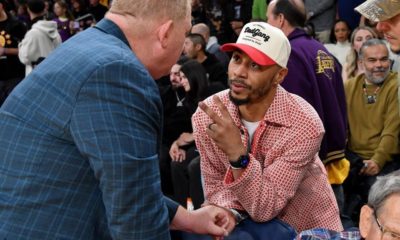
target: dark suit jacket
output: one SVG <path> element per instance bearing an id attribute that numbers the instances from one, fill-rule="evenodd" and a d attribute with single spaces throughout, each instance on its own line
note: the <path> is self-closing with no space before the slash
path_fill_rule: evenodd
<path id="1" fill-rule="evenodd" d="M 162 119 L 162 106 L 157 86 L 148 72 L 135 56 L 121 30 L 111 21 L 103 19 L 95 28 L 91 28 L 70 39 L 59 47 L 50 55 L 13 91 L 0 110 L 0 239 L 85 239 L 168 239 L 168 213 L 165 201 L 161 192 L 157 152 L 160 140 Z M 177 205 L 169 204 L 171 210 L 176 210 Z"/>

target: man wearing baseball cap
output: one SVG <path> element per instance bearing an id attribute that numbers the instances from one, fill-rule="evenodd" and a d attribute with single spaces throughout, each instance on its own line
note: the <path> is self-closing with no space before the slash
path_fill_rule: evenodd
<path id="1" fill-rule="evenodd" d="M 382 32 L 389 43 L 393 52 L 398 53 L 400 52 L 400 0 L 368 0 L 354 9 L 371 21 L 378 22 L 377 27 L 378 31 Z"/>
<path id="2" fill-rule="evenodd" d="M 322 123 L 315 110 L 303 99 L 284 90 L 280 85 L 288 71 L 286 67 L 291 50 L 289 41 L 281 30 L 263 22 L 251 22 L 244 26 L 236 42 L 223 45 L 221 50 L 233 52 L 228 71 L 230 88 L 214 95 L 199 104 L 199 108 L 192 118 L 194 135 L 201 159 L 201 169 L 205 185 L 205 196 L 208 203 L 219 205 L 231 211 L 238 225 L 237 229 L 251 229 L 252 235 L 266 234 L 269 224 L 282 225 L 288 224 L 298 231 L 318 227 L 326 228 L 338 231 L 342 230 L 337 204 L 322 163 L 318 156 L 318 152 L 324 132 Z M 263 236 L 272 239 L 291 239 L 290 235 L 275 237 L 270 236 L 275 230 Z M 264 224 L 257 224 L 253 222 L 264 222 Z"/>
<path id="3" fill-rule="evenodd" d="M 377 22 L 377 30 L 383 33 L 385 38 L 389 43 L 392 51 L 397 54 L 400 54 L 400 0 L 368 0 L 354 9 L 371 21 Z M 398 74 L 398 83 L 400 89 L 400 74 Z M 398 91 L 399 107 L 400 105 L 400 91 Z"/>

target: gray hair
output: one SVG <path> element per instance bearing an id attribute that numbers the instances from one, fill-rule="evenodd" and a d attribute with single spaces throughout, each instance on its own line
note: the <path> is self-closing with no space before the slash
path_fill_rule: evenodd
<path id="1" fill-rule="evenodd" d="M 386 43 L 382 40 L 377 38 L 373 38 L 364 42 L 361 47 L 358 55 L 360 59 L 363 59 L 364 52 L 365 48 L 372 46 L 381 45 L 385 46 L 386 50 L 387 48 Z"/>
<path id="2" fill-rule="evenodd" d="M 400 194 L 400 170 L 398 170 L 384 176 L 379 176 L 376 181 L 372 186 L 369 193 L 368 200 L 368 205 L 377 211 L 382 207 L 385 202 L 386 199 L 393 194 Z"/>
<path id="3" fill-rule="evenodd" d="M 183 19 L 186 15 L 188 11 L 190 12 L 191 5 L 190 0 L 127 0 L 113 0 L 112 4 L 109 11 L 118 14 L 126 14 L 141 18 L 150 19 L 158 19 L 169 18 L 173 20 L 178 20 Z"/>

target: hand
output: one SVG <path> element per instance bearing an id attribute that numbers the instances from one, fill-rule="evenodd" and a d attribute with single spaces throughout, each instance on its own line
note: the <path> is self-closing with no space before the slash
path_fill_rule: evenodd
<path id="1" fill-rule="evenodd" d="M 211 205 L 192 211 L 187 211 L 182 207 L 180 206 L 171 224 L 171 228 L 173 229 L 185 231 L 200 234 L 206 234 L 211 235 L 217 237 L 227 236 L 231 232 L 235 226 L 235 220 L 233 216 L 230 211 L 220 207 L 212 205 Z"/>
<path id="2" fill-rule="evenodd" d="M 365 160 L 363 161 L 365 165 L 360 171 L 359 174 L 362 175 L 372 176 L 376 175 L 380 172 L 380 168 L 376 162 L 372 160 Z"/>
<path id="3" fill-rule="evenodd" d="M 180 136 L 176 141 L 178 146 L 181 147 L 192 143 L 194 140 L 193 134 L 191 133 L 190 133 L 185 132 L 180 135 Z"/>
<path id="4" fill-rule="evenodd" d="M 171 146 L 169 153 L 172 161 L 176 161 L 181 162 L 185 160 L 186 160 L 186 151 L 182 149 L 180 149 L 176 141 L 175 140 Z"/>
<path id="5" fill-rule="evenodd" d="M 200 206 L 203 208 L 210 206 L 220 208 L 226 211 L 227 215 L 228 213 L 229 222 L 226 226 L 226 230 L 230 233 L 233 231 L 236 226 L 236 219 L 231 210 L 221 206 L 219 206 L 215 204 L 210 203 L 206 201 Z M 223 239 L 223 237 L 220 238 L 220 237 L 215 236 L 214 239 L 215 240 Z"/>
<path id="6" fill-rule="evenodd" d="M 219 98 L 216 94 L 213 99 L 217 106 L 221 114 L 221 117 L 210 108 L 203 102 L 199 102 L 199 106 L 211 119 L 212 123 L 207 126 L 206 133 L 227 156 L 229 160 L 234 160 L 238 159 L 242 155 L 246 155 L 247 151 L 246 147 L 243 145 L 239 128 L 236 126 L 227 109 L 223 104 Z"/>
<path id="7" fill-rule="evenodd" d="M 0 56 L 6 55 L 5 54 L 5 48 L 0 46 Z"/>
<path id="8" fill-rule="evenodd" d="M 240 28 L 241 29 L 244 25 L 245 24 L 241 21 L 235 20 L 233 21 L 231 21 L 230 24 L 233 30 Z"/>
<path id="9" fill-rule="evenodd" d="M 236 35 L 240 35 L 241 29 L 242 31 L 243 25 L 244 25 L 242 21 L 232 21 L 230 22 L 232 30 L 234 31 Z"/>

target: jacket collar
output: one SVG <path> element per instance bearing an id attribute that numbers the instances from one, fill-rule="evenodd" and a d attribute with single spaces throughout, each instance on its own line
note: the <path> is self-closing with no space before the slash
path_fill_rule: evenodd
<path id="1" fill-rule="evenodd" d="M 122 31 L 119 27 L 118 25 L 117 25 L 112 21 L 106 18 L 103 18 L 101 21 L 96 24 L 95 28 L 99 29 L 99 30 L 112 35 L 124 42 L 126 45 L 130 47 L 129 43 L 127 39 Z"/>
<path id="2" fill-rule="evenodd" d="M 289 41 L 293 39 L 298 38 L 303 36 L 310 37 L 304 30 L 299 28 L 295 28 L 288 36 Z"/>

